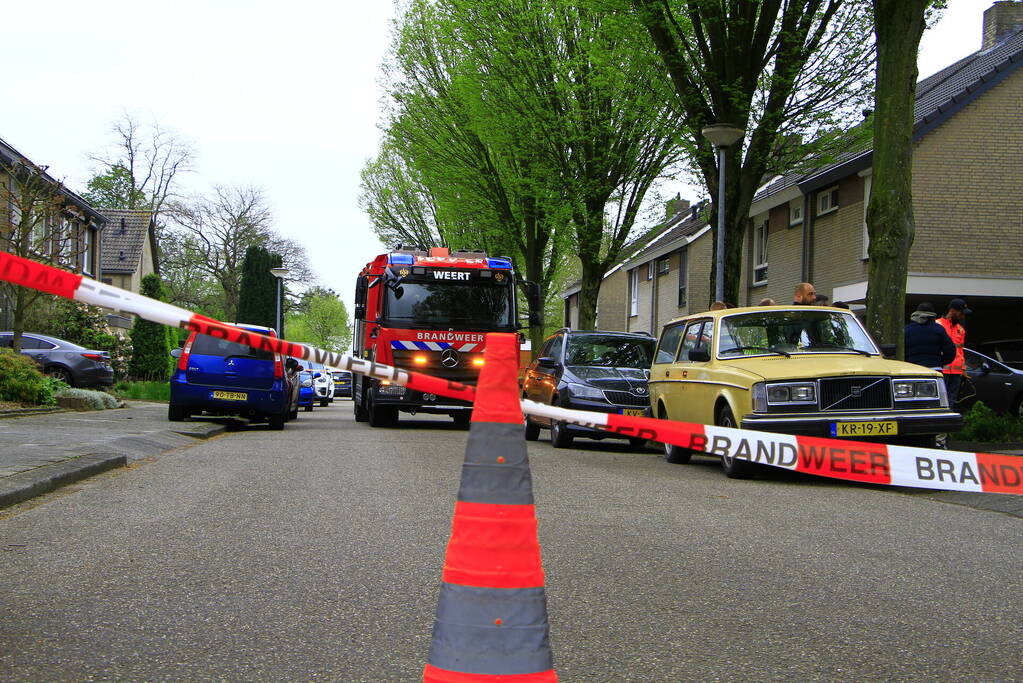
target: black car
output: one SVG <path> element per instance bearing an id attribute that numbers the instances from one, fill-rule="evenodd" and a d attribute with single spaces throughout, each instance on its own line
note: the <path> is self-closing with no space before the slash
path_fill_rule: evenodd
<path id="1" fill-rule="evenodd" d="M 576 331 L 561 329 L 545 341 L 537 357 L 527 368 L 523 380 L 523 397 L 537 402 L 561 407 L 599 412 L 643 416 L 649 407 L 647 382 L 656 341 L 651 335 L 604 331 Z M 576 436 L 599 439 L 608 438 L 627 438 L 615 434 L 543 418 L 527 417 L 526 422 L 526 439 L 536 440 L 542 428 L 551 429 L 551 443 L 557 448 L 569 448 Z M 630 444 L 638 448 L 646 444 L 643 439 L 629 438 Z"/>
<path id="2" fill-rule="evenodd" d="M 111 386 L 113 382 L 113 373 L 108 352 L 89 349 L 58 338 L 34 333 L 23 333 L 21 340 L 21 353 L 36 361 L 44 373 L 57 378 L 74 387 L 98 387 Z M 13 331 L 0 332 L 0 348 L 13 348 Z"/>
<path id="3" fill-rule="evenodd" d="M 1008 339 L 994 341 L 973 345 L 973 350 L 979 353 L 997 361 L 1002 364 L 1016 369 L 1023 370 L 1023 339 Z"/>
<path id="4" fill-rule="evenodd" d="M 960 398 L 953 409 L 965 413 L 979 400 L 996 412 L 1008 413 L 1023 418 L 1023 370 L 1017 369 L 970 349 L 964 349 L 967 381 L 964 381 L 960 389 Z"/>

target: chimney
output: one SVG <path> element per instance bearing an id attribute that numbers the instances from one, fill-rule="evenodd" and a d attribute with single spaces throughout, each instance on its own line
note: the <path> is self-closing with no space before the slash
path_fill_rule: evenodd
<path id="1" fill-rule="evenodd" d="M 994 3 L 989 9 L 984 12 L 983 23 L 982 50 L 986 50 L 998 44 L 1008 37 L 1023 29 L 1023 2 L 1012 0 L 1003 0 Z"/>
<path id="2" fill-rule="evenodd" d="M 669 220 L 674 216 L 683 213 L 688 210 L 690 203 L 688 200 L 681 199 L 680 193 L 677 193 L 675 198 L 668 200 L 666 203 L 665 219 Z"/>

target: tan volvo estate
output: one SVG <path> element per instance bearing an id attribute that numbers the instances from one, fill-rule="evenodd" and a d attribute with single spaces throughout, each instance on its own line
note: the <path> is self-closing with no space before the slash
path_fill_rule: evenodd
<path id="1" fill-rule="evenodd" d="M 962 425 L 962 416 L 951 411 L 941 374 L 911 363 L 887 360 L 853 313 L 844 309 L 816 306 L 766 306 L 711 311 L 673 320 L 662 329 L 648 382 L 653 416 L 673 420 L 790 434 L 931 446 L 937 433 L 958 431 Z M 729 477 L 751 477 L 755 467 L 745 460 L 722 458 L 722 466 Z M 688 462 L 693 452 L 665 444 L 665 458 L 670 462 Z"/>

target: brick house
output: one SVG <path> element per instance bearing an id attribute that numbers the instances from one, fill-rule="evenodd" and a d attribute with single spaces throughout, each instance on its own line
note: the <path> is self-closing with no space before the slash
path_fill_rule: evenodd
<path id="1" fill-rule="evenodd" d="M 140 292 L 142 278 L 149 274 L 159 272 L 156 239 L 155 215 L 149 210 L 127 210 L 101 209 L 108 221 L 104 237 L 101 257 L 103 282 L 136 293 Z M 129 328 L 132 323 L 132 318 L 110 313 L 107 317 L 110 325 L 117 328 Z"/>
<path id="2" fill-rule="evenodd" d="M 917 233 L 910 254 L 906 307 L 911 311 L 920 301 L 929 300 L 942 312 L 950 299 L 962 295 L 975 311 L 969 320 L 971 340 L 1023 336 L 1023 320 L 1011 315 L 1023 302 L 1023 201 L 1018 172 L 1023 147 L 1023 2 L 998 2 L 985 12 L 982 49 L 917 83 L 912 192 Z M 760 190 L 752 203 L 743 266 L 743 304 L 756 304 L 763 296 L 789 303 L 796 282 L 810 281 L 832 300 L 863 304 L 867 287 L 867 238 L 865 211 L 871 188 L 872 149 L 844 154 L 837 162 L 811 172 L 777 177 Z"/>
<path id="3" fill-rule="evenodd" d="M 26 182 L 38 187 L 40 182 L 50 183 L 58 189 L 57 201 L 44 208 L 44 215 L 31 229 L 33 242 L 60 266 L 98 280 L 102 277 L 101 251 L 103 229 L 107 219 L 81 197 L 60 184 L 46 172 L 46 168 L 38 166 L 0 138 L 0 184 L 7 205 L 0 208 L 6 214 L 0 224 L 0 231 L 13 230 L 20 222 L 20 208 L 18 200 L 26 196 Z M 0 329 L 9 329 L 12 324 L 10 306 L 0 290 Z M 0 249 L 6 249 L 7 234 L 0 234 Z M 34 181 L 27 181 L 26 177 L 35 177 Z"/>
<path id="4" fill-rule="evenodd" d="M 1023 203 L 1018 170 L 1023 150 L 1023 34 L 1023 2 L 997 2 L 985 13 L 982 49 L 917 83 L 912 192 L 917 232 L 910 255 L 906 316 L 922 300 L 931 300 L 940 311 L 953 297 L 965 297 L 974 312 L 968 321 L 970 341 L 1023 336 L 1023 317 L 1014 314 L 1023 303 Z M 867 265 L 866 201 L 871 190 L 871 148 L 844 153 L 836 162 L 809 172 L 785 174 L 769 180 L 754 197 L 744 251 L 738 305 L 754 305 L 766 297 L 788 304 L 798 281 L 810 281 L 833 300 L 862 305 L 866 297 Z M 599 328 L 655 331 L 666 319 L 700 309 L 710 301 L 709 270 L 713 257 L 712 234 L 704 229 L 687 236 L 689 307 L 665 305 L 663 278 L 649 275 L 664 268 L 654 260 L 668 256 L 668 276 L 680 257 L 671 255 L 674 237 L 651 243 L 630 260 L 607 274 L 601 289 L 597 319 Z"/>

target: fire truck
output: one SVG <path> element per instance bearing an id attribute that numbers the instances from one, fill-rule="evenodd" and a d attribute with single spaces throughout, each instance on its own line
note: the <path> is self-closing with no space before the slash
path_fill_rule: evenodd
<path id="1" fill-rule="evenodd" d="M 453 251 L 436 248 L 400 248 L 377 257 L 358 274 L 355 295 L 354 354 L 360 358 L 469 384 L 476 383 L 483 360 L 486 332 L 517 332 L 521 327 L 517 311 L 517 288 L 522 288 L 528 303 L 530 321 L 536 320 L 540 292 L 534 283 L 516 279 L 510 258 L 489 256 L 479 251 Z M 467 402 L 420 392 L 382 380 L 356 375 L 353 379 L 354 418 L 379 428 L 396 424 L 399 412 L 448 414 L 459 424 L 468 424 L 472 406 Z"/>

